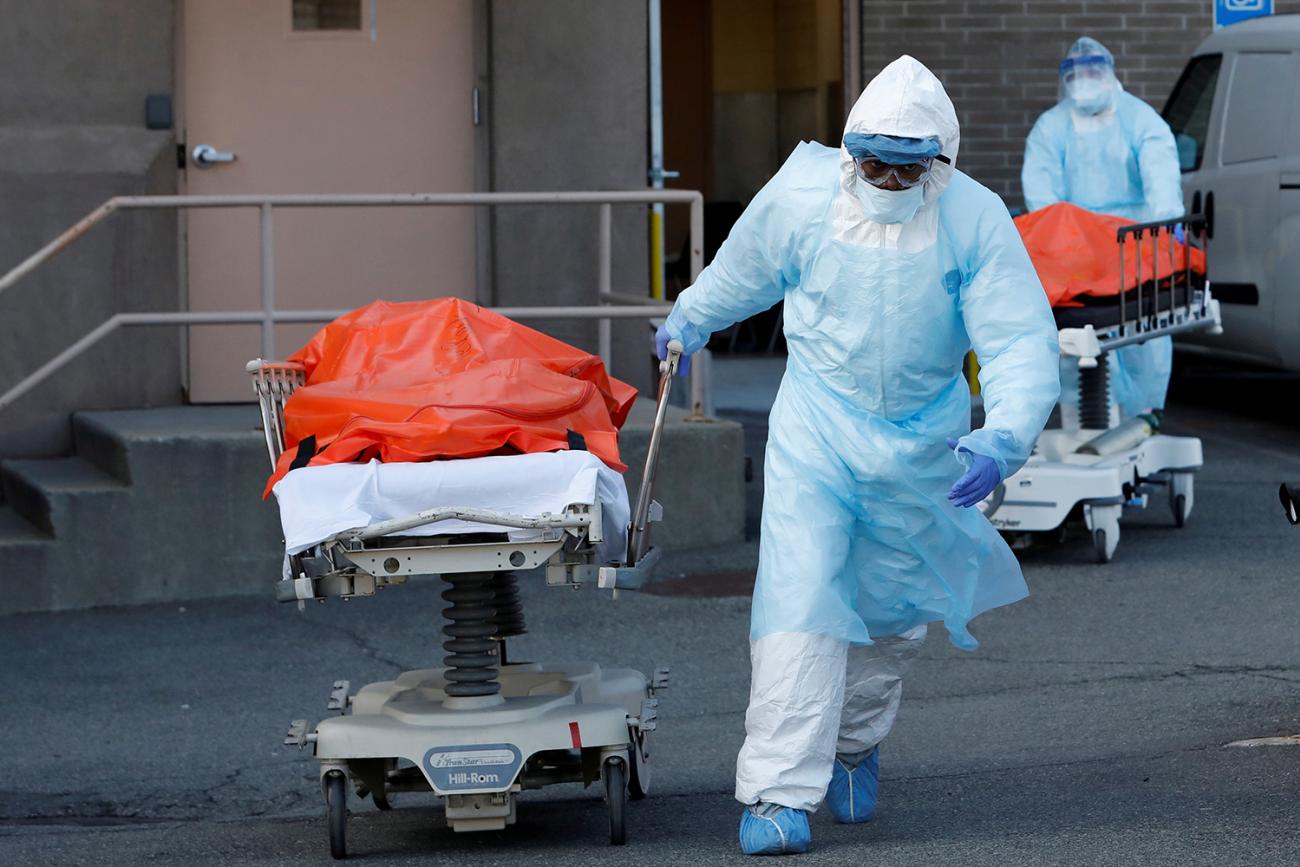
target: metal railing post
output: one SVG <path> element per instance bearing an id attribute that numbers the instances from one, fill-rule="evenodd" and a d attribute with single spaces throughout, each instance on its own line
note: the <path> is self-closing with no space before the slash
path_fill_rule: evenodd
<path id="1" fill-rule="evenodd" d="M 599 206 L 599 273 L 598 280 L 599 302 L 602 306 L 608 306 L 608 297 L 612 290 L 612 206 L 608 203 L 604 203 Z M 612 362 L 612 321 L 608 318 L 601 318 L 598 324 L 598 351 L 608 375 Z"/>
<path id="2" fill-rule="evenodd" d="M 699 357 L 693 367 L 690 378 L 691 400 L 691 416 L 697 418 L 704 416 L 711 411 L 711 364 L 703 357 Z M 703 247 L 704 221 L 702 196 L 692 200 L 690 204 L 690 280 L 693 285 L 703 268 Z M 707 355 L 708 350 L 704 349 L 699 355 L 703 356 Z"/>
<path id="3" fill-rule="evenodd" d="M 690 279 L 693 284 L 703 268 L 704 215 L 703 210 L 703 197 L 697 194 L 690 202 Z"/>
<path id="4" fill-rule="evenodd" d="M 272 205 L 268 202 L 263 202 L 259 208 L 260 244 L 260 280 L 262 319 L 261 332 L 262 358 L 275 359 L 275 327 L 273 226 L 272 213 Z"/>

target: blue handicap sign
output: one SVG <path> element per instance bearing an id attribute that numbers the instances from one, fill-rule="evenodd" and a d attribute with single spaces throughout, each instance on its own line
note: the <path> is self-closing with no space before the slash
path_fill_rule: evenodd
<path id="1" fill-rule="evenodd" d="M 1274 6 L 1273 0 L 1215 0 L 1214 13 L 1214 25 L 1216 29 L 1256 17 L 1272 15 Z"/>

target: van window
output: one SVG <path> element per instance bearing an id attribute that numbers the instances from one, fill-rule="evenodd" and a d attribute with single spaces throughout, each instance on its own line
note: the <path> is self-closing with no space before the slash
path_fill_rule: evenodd
<path id="1" fill-rule="evenodd" d="M 1207 139 L 1212 105 L 1222 59 L 1220 54 L 1194 57 L 1184 70 L 1163 112 L 1163 116 L 1173 131 L 1178 148 L 1180 167 L 1184 173 L 1200 169 Z"/>
<path id="2" fill-rule="evenodd" d="M 1232 74 L 1224 124 L 1221 163 L 1225 165 L 1278 156 L 1290 121 L 1295 81 L 1295 57 L 1289 53 L 1241 53 L 1236 59 Z"/>

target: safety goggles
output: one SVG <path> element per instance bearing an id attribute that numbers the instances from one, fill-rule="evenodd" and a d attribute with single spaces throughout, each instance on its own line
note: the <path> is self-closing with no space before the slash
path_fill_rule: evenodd
<path id="1" fill-rule="evenodd" d="M 901 188 L 908 189 L 924 183 L 930 176 L 934 161 L 942 157 L 929 158 L 904 164 L 891 164 L 869 154 L 856 161 L 857 171 L 860 178 L 877 188 L 886 186 L 892 176 Z"/>

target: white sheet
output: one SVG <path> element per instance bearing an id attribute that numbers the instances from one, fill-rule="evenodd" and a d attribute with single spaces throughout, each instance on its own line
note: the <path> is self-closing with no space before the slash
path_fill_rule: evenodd
<path id="1" fill-rule="evenodd" d="M 458 506 L 522 514 L 559 513 L 572 504 L 602 505 L 605 541 L 601 549 L 601 561 L 622 560 L 626 549 L 625 529 L 631 517 L 624 477 L 584 450 L 558 452 L 411 463 L 334 464 L 290 471 L 273 489 L 279 504 L 287 554 L 296 554 L 341 531 L 436 508 Z M 503 533 L 507 528 L 457 520 L 449 520 L 406 531 L 402 535 L 436 535 L 486 532 Z M 541 538 L 546 530 L 509 530 L 511 539 L 526 541 Z"/>

